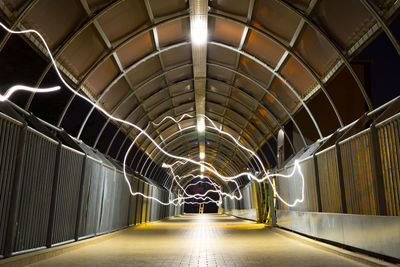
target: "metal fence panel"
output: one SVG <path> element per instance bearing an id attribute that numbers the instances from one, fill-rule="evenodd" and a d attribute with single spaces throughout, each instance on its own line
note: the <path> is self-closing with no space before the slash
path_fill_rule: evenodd
<path id="1" fill-rule="evenodd" d="M 103 181 L 101 173 L 102 167 L 101 163 L 88 157 L 85 168 L 85 182 L 82 189 L 83 191 L 82 199 L 83 197 L 82 210 L 80 216 L 80 222 L 79 237 L 82 238 L 89 237 L 95 235 L 97 227 L 97 223 L 99 216 L 100 209 L 99 208 L 101 202 L 102 194 L 102 187 Z"/>
<path id="2" fill-rule="evenodd" d="M 137 209 L 137 205 L 139 196 L 135 195 L 137 196 L 131 196 L 130 216 L 129 223 L 131 225 L 135 225 L 136 223 Z M 132 177 L 131 180 L 132 191 L 136 193 L 139 189 L 139 182 L 137 178 Z"/>
<path id="3" fill-rule="evenodd" d="M 275 178 L 277 182 L 279 195 L 288 203 L 293 203 L 297 199 L 301 199 L 301 190 L 303 186 L 304 186 L 304 200 L 293 207 L 288 207 L 283 203 L 279 201 L 279 208 L 283 210 L 315 211 L 319 210 L 318 209 L 316 186 L 315 177 L 315 170 L 312 156 L 299 162 L 299 167 L 303 175 L 304 179 L 304 184 L 303 183 L 301 176 L 298 170 L 296 170 L 293 176 L 289 178 L 281 177 L 277 177 Z M 282 174 L 288 174 L 293 173 L 294 165 L 287 168 L 280 172 Z"/>
<path id="4" fill-rule="evenodd" d="M 397 115 L 393 120 L 384 123 L 378 126 L 377 127 L 379 139 L 381 160 L 384 183 L 387 215 L 396 216 L 400 216 L 400 145 L 400 115 Z"/>
<path id="5" fill-rule="evenodd" d="M 52 244 L 55 244 L 74 239 L 75 227 L 78 205 L 78 200 L 84 155 L 75 152 L 70 149 L 63 147 L 61 151 L 61 157 L 59 173 L 59 177 L 55 209 L 54 232 L 52 238 Z"/>
<path id="6" fill-rule="evenodd" d="M 341 152 L 343 171 L 344 180 L 347 211 L 348 213 L 355 214 L 376 215 L 376 186 L 372 155 L 371 154 L 371 137 L 370 132 L 363 132 L 363 133 L 339 143 Z"/>
<path id="7" fill-rule="evenodd" d="M 342 211 L 340 194 L 340 190 L 338 173 L 336 151 L 336 147 L 332 147 L 320 153 L 317 154 L 318 168 L 320 184 L 322 211 L 327 212 L 340 212 Z"/>
<path id="8" fill-rule="evenodd" d="M 15 176 L 15 166 L 16 162 L 17 150 L 22 123 L 16 123 L 4 116 L 4 117 L 0 115 L 0 255 L 4 255 L 4 245 L 7 227 L 9 209 L 10 205 L 11 195 L 10 193 L 12 189 L 14 174 Z"/>
<path id="9" fill-rule="evenodd" d="M 21 200 L 19 210 L 18 222 L 16 238 L 13 251 L 19 252 L 35 248 L 44 247 L 46 243 L 48 223 L 50 207 L 52 186 L 53 182 L 57 144 L 56 142 L 29 128 L 27 134 L 26 151 L 23 165 Z"/>
<path id="10" fill-rule="evenodd" d="M 113 212 L 112 230 L 117 230 L 123 228 L 127 226 L 128 215 L 129 203 L 129 198 L 130 194 L 129 192 L 128 185 L 125 180 L 123 173 L 117 171 L 116 176 L 115 183 L 114 204 L 112 208 Z"/>
<path id="11" fill-rule="evenodd" d="M 114 193 L 115 170 L 105 165 L 103 165 L 103 180 L 104 178 L 103 187 L 103 192 L 100 217 L 98 233 L 102 234 L 106 233 L 110 231 L 110 225 L 111 221 L 110 218 L 112 214 L 111 215 Z"/>

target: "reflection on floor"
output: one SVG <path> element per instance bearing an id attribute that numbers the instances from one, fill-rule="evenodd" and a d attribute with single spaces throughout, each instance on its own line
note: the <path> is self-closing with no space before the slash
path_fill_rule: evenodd
<path id="1" fill-rule="evenodd" d="M 135 228 L 113 238 L 102 242 L 84 247 L 38 263 L 30 266 L 166 266 L 292 266 L 363 266 L 362 264 L 315 247 L 285 236 L 266 226 L 224 215 L 211 214 L 195 215 L 186 214 L 181 216 Z"/>

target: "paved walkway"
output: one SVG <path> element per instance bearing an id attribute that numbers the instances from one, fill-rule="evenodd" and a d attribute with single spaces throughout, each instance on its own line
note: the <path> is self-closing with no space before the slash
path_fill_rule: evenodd
<path id="1" fill-rule="evenodd" d="M 119 266 L 280 266 L 363 266 L 362 264 L 289 237 L 270 227 L 223 215 L 184 215 L 165 221 L 153 223 L 130 230 L 111 239 L 84 247 L 37 263 L 30 266 Z"/>

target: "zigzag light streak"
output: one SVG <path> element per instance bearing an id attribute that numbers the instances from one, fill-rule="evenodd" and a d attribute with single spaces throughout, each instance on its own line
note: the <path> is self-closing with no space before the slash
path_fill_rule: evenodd
<path id="1" fill-rule="evenodd" d="M 271 184 L 274 192 L 279 199 L 281 201 L 288 206 L 294 206 L 304 200 L 304 177 L 296 160 L 292 175 L 293 175 L 297 168 L 302 178 L 302 195 L 300 199 L 296 199 L 293 204 L 286 202 L 279 194 L 271 181 L 270 177 L 275 176 L 288 178 L 292 176 L 288 175 L 276 174 L 269 174 L 265 169 L 259 157 L 252 151 L 241 144 L 229 134 L 219 129 L 215 126 L 214 122 L 204 115 L 204 116 L 214 127 L 220 133 L 228 136 L 240 147 L 254 156 L 261 165 L 265 175 L 260 179 L 249 172 L 245 172 L 229 177 L 221 174 L 212 166 L 187 158 L 171 154 L 163 149 L 145 130 L 134 124 L 115 117 L 108 113 L 105 109 L 94 103 L 87 97 L 78 93 L 65 81 L 60 72 L 53 56 L 46 42 L 40 33 L 32 29 L 20 31 L 15 31 L 8 28 L 0 22 L 0 26 L 7 31 L 13 34 L 26 34 L 28 33 L 37 35 L 40 39 L 45 47 L 55 70 L 61 81 L 72 93 L 88 102 L 107 117 L 114 121 L 131 126 L 132 127 L 139 131 L 139 135 L 135 138 L 135 142 L 139 136 L 144 135 L 164 154 L 169 157 L 176 159 L 180 163 L 191 163 L 197 165 L 201 168 L 205 168 L 224 181 L 231 181 L 237 178 L 245 175 L 258 182 L 262 182 L 266 180 Z M 16 85 L 7 90 L 5 94 L 0 96 L 0 101 L 5 101 L 9 99 L 14 92 L 22 90 L 34 92 L 53 92 L 61 89 L 60 86 L 49 88 L 40 89 L 21 85 Z M 163 205 L 180 204 L 182 199 L 178 197 L 178 198 L 165 203 L 153 197 L 145 195 L 139 192 L 132 192 L 129 180 L 126 175 L 126 170 L 125 165 L 127 156 L 133 145 L 131 145 L 124 158 L 124 164 L 123 168 L 124 172 L 124 176 L 129 186 L 130 193 L 133 195 L 140 195 L 146 198 L 152 199 Z M 171 119 L 176 122 L 178 121 L 171 117 L 167 117 L 163 119 Z M 169 167 L 172 165 L 167 165 L 163 162 L 163 167 Z M 185 115 L 189 117 L 194 117 L 187 114 Z M 222 195 L 227 193 L 221 192 Z M 182 116 L 180 120 L 184 117 Z"/>

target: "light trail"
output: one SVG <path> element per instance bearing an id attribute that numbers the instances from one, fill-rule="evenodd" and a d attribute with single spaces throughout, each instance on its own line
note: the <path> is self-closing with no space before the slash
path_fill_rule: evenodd
<path id="1" fill-rule="evenodd" d="M 247 176 L 258 182 L 262 182 L 266 180 L 270 183 L 278 199 L 286 205 L 292 207 L 304 200 L 304 177 L 297 161 L 295 162 L 295 166 L 291 175 L 275 174 L 271 174 L 265 170 L 265 168 L 257 154 L 244 146 L 231 135 L 217 128 L 213 121 L 206 116 L 202 115 L 214 126 L 212 128 L 223 134 L 228 136 L 240 147 L 255 157 L 260 164 L 263 170 L 261 171 L 265 174 L 262 178 L 258 178 L 250 172 L 243 172 L 233 176 L 225 176 L 219 173 L 213 166 L 196 161 L 192 159 L 174 155 L 164 150 L 147 132 L 136 125 L 127 121 L 118 118 L 113 116 L 100 106 L 93 102 L 87 97 L 80 94 L 67 83 L 62 76 L 58 68 L 54 58 L 46 42 L 42 36 L 38 31 L 30 29 L 21 31 L 15 31 L 10 29 L 0 22 L 0 26 L 7 31 L 13 34 L 34 34 L 38 36 L 44 45 L 55 70 L 60 80 L 65 86 L 69 90 L 74 94 L 87 102 L 110 119 L 117 122 L 128 125 L 139 131 L 138 135 L 132 143 L 124 157 L 124 162 L 123 166 L 124 176 L 129 186 L 130 193 L 133 195 L 140 195 L 143 197 L 154 200 L 161 204 L 166 205 L 181 203 L 180 197 L 169 201 L 168 203 L 163 202 L 153 197 L 145 195 L 139 192 L 133 192 L 128 178 L 127 178 L 125 165 L 127 156 L 134 144 L 141 135 L 145 136 L 164 154 L 169 157 L 179 160 L 173 164 L 183 164 L 191 163 L 208 170 L 216 176 L 225 181 L 233 181 L 238 178 L 243 176 Z M 288 178 L 293 176 L 296 170 L 298 170 L 302 179 L 302 192 L 300 200 L 298 198 L 292 203 L 286 202 L 278 193 L 270 178 L 274 176 Z M 8 89 L 5 94 L 0 96 L 0 101 L 7 101 L 15 92 L 23 90 L 34 92 L 53 92 L 61 89 L 60 86 L 49 88 L 40 89 L 21 85 L 17 85 Z M 163 120 L 155 125 L 160 125 L 165 119 L 171 119 L 177 123 L 185 117 L 194 118 L 191 115 L 185 114 L 178 120 L 170 116 L 165 117 Z M 162 167 L 167 167 L 171 168 L 170 165 L 163 163 Z M 173 180 L 181 187 L 174 176 Z M 230 195 L 226 193 L 221 191 L 221 194 Z"/>
<path id="2" fill-rule="evenodd" d="M 27 86 L 21 85 L 15 85 L 8 89 L 4 95 L 1 95 L 0 93 L 0 102 L 3 102 L 9 99 L 15 92 L 20 91 L 25 91 L 41 93 L 47 93 L 57 91 L 61 89 L 61 88 L 62 87 L 58 86 L 47 88 L 35 88 Z"/>

